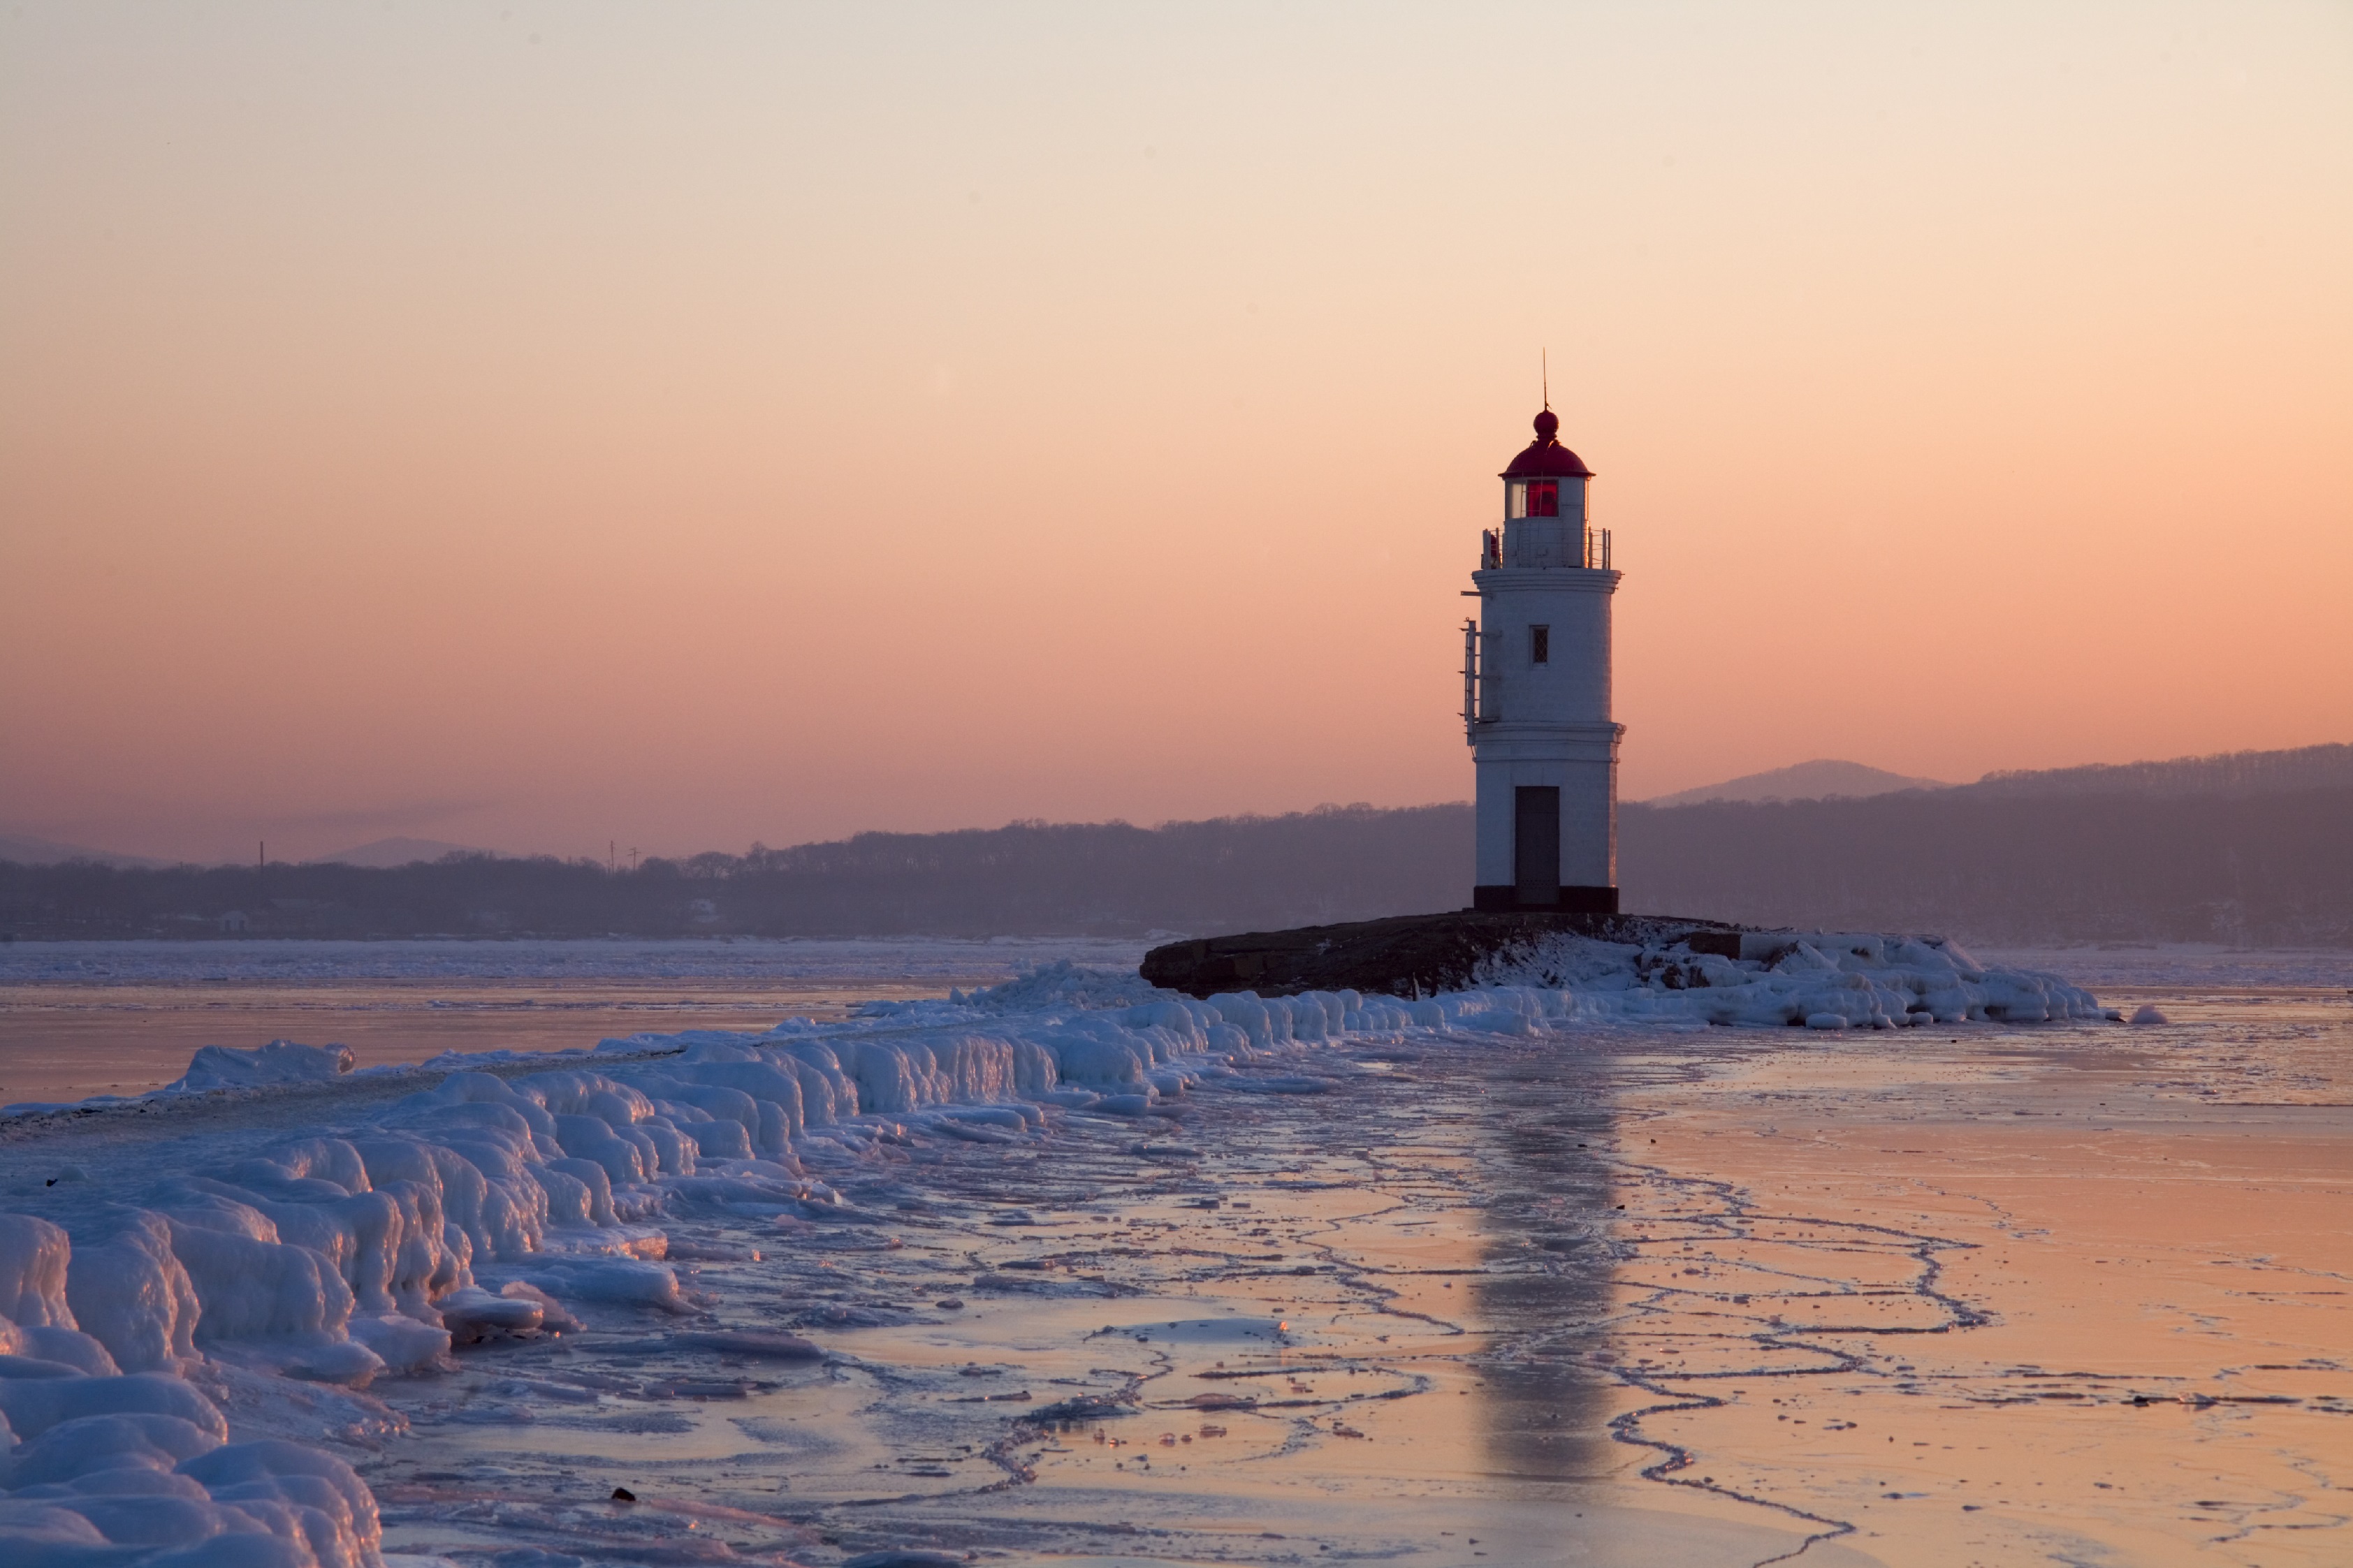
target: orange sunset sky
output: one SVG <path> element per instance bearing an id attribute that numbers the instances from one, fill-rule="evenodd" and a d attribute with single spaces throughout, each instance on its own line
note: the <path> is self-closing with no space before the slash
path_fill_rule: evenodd
<path id="1" fill-rule="evenodd" d="M 24 3 L 0 20 L 0 829 L 151 856 L 299 858 L 396 833 L 520 851 L 663 853 L 1031 818 L 1138 820 L 1467 798 L 1457 598 L 1537 403 L 1537 356 L 1615 543 L 1623 792 L 1630 799 L 1824 755 L 1930 776 L 2353 740 L 2353 8 L 2340 4 L 888 5 Z"/>

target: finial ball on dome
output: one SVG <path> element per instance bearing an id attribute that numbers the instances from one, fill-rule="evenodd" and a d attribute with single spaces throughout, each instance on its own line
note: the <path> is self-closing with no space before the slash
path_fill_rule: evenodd
<path id="1" fill-rule="evenodd" d="M 1533 421 L 1535 438 L 1513 459 L 1502 476 L 1508 479 L 1590 479 L 1591 473 L 1577 454 L 1559 443 L 1557 437 L 1559 419 L 1547 406 Z"/>

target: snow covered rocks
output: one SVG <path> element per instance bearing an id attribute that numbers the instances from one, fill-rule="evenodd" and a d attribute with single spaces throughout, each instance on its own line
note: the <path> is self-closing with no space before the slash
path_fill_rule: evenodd
<path id="1" fill-rule="evenodd" d="M 2108 1016 L 2090 993 L 2044 973 L 1987 968 L 1947 940 L 1859 933 L 1749 932 L 1725 941 L 1647 947 L 1555 935 L 1521 944 L 1482 963 L 1478 976 L 1487 986 L 1535 986 L 1581 999 L 1580 1017 L 1626 1022 L 1686 1020 L 1717 1026 L 1802 1026 L 1822 1030 L 1980 1023 L 2022 1024 L 2098 1019 Z"/>
<path id="2" fill-rule="evenodd" d="M 1257 993 L 1361 992 L 1448 1000 L 1449 1017 L 1494 1005 L 1477 999 L 1489 992 L 1533 990 L 1555 994 L 1546 1001 L 1514 1005 L 1554 1022 L 1689 1020 L 1719 1025 L 1800 1026 L 1827 1030 L 1975 1021 L 2025 1023 L 2102 1016 L 2090 995 L 2049 975 L 1987 969 L 1949 941 L 1863 933 L 1767 932 L 1656 916 L 1460 912 L 1172 942 L 1147 954 L 1142 972 L 1162 984 L 1200 994 L 1245 976 Z"/>

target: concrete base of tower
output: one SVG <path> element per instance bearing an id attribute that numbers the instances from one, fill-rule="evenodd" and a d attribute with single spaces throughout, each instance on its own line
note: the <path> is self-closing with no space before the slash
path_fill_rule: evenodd
<path id="1" fill-rule="evenodd" d="M 1476 886 L 1473 890 L 1472 910 L 1486 912 L 1535 911 L 1586 914 L 1613 914 L 1619 912 L 1619 889 L 1609 886 L 1560 886 L 1557 902 L 1544 904 L 1523 902 L 1517 887 L 1511 884 Z"/>

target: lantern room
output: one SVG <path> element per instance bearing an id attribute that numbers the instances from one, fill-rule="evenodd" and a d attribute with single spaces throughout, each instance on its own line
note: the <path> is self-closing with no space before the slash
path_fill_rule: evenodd
<path id="1" fill-rule="evenodd" d="M 1558 418 L 1547 406 L 1534 419 L 1535 440 L 1514 458 L 1501 476 L 1505 483 L 1505 521 L 1526 518 L 1566 519 L 1581 523 L 1586 520 L 1586 485 L 1593 475 L 1575 452 L 1557 440 Z"/>

